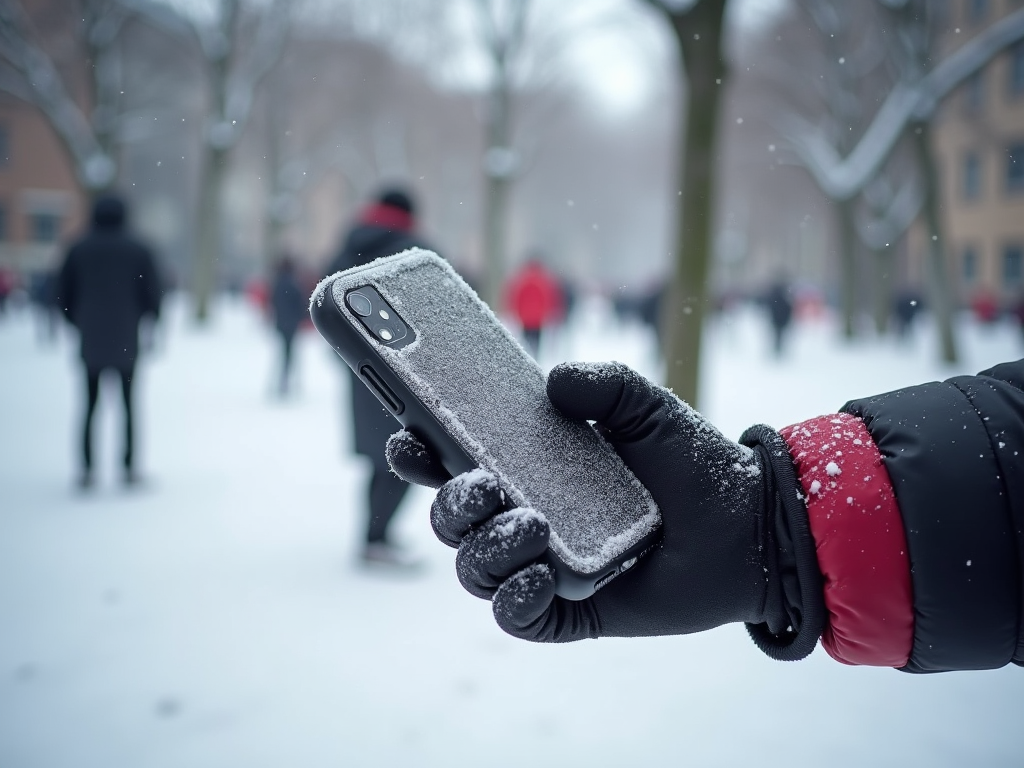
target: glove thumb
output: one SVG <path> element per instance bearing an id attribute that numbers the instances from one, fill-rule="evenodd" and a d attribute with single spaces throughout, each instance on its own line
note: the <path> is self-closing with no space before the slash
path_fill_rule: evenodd
<path id="1" fill-rule="evenodd" d="M 656 385 L 621 363 L 563 363 L 552 369 L 547 380 L 547 395 L 554 406 L 570 419 L 595 421 L 602 427 L 613 442 L 635 442 L 650 437 L 664 421 L 670 393 Z"/>

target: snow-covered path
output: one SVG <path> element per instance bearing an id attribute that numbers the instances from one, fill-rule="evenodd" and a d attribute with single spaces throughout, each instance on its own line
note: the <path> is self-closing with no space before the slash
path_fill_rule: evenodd
<path id="1" fill-rule="evenodd" d="M 119 418 L 114 391 L 105 399 L 97 452 L 106 474 L 88 497 L 71 490 L 80 380 L 70 337 L 51 348 L 38 345 L 27 315 L 0 317 L 0 765 L 4 768 L 274 768 L 286 766 L 523 766 L 724 765 L 799 766 L 1020 765 L 1024 760 L 1024 673 L 1020 669 L 915 677 L 885 669 L 843 668 L 819 650 L 803 664 L 777 664 L 762 656 L 735 625 L 698 636 L 537 646 L 507 638 L 493 625 L 487 604 L 464 593 L 452 573 L 452 552 L 434 540 L 426 519 L 430 493 L 418 488 L 408 499 L 399 532 L 429 560 L 424 576 L 408 580 L 368 574 L 350 564 L 359 528 L 366 467 L 346 455 L 341 376 L 319 337 L 307 333 L 300 346 L 301 394 L 283 403 L 269 396 L 275 350 L 259 320 L 244 305 L 223 303 L 212 329 L 197 332 L 175 314 L 156 355 L 139 373 L 141 457 L 151 481 L 144 490 L 124 492 L 113 475 Z M 710 331 L 705 411 L 730 436 L 758 420 L 778 426 L 837 408 L 847 399 L 954 373 L 932 365 L 926 339 L 909 349 L 887 344 L 838 348 L 826 326 L 800 329 L 787 365 L 768 359 L 760 326 L 745 314 Z M 617 358 L 653 373 L 649 340 L 639 328 L 618 328 L 596 307 L 585 307 L 572 330 L 547 349 L 549 357 Z M 1015 329 L 964 327 L 965 373 L 1020 355 L 1024 349 Z"/>

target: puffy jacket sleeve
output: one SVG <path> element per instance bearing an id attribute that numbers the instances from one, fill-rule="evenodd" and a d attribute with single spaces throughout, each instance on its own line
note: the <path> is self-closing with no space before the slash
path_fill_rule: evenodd
<path id="1" fill-rule="evenodd" d="M 824 581 L 829 622 L 822 643 L 833 657 L 847 663 L 890 665 L 911 672 L 986 669 L 1024 661 L 1024 642 L 1021 635 L 1024 532 L 1024 359 L 969 376 L 912 387 L 847 403 L 841 413 L 782 429 L 796 466 Z"/>

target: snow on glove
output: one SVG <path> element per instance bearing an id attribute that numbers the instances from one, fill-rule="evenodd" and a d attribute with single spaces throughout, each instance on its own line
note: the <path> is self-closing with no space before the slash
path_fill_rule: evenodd
<path id="1" fill-rule="evenodd" d="M 814 551 L 788 452 L 778 434 L 763 426 L 746 431 L 742 446 L 729 440 L 683 401 L 619 363 L 558 366 L 549 373 L 547 389 L 550 401 L 569 418 L 594 421 L 662 509 L 663 540 L 632 568 L 584 601 L 569 601 L 555 595 L 554 573 L 541 560 L 550 532 L 545 517 L 531 510 L 504 510 L 496 478 L 485 470 L 475 470 L 443 483 L 431 508 L 431 522 L 439 539 L 457 548 L 456 569 L 461 582 L 472 594 L 491 599 L 496 622 L 509 634 L 534 641 L 561 642 L 604 636 L 647 636 L 697 632 L 731 622 L 744 621 L 757 645 L 774 658 L 797 659 L 811 652 L 824 623 L 824 610 Z M 425 447 L 405 431 L 389 440 L 388 457 L 394 470 L 405 479 L 437 487 L 448 475 Z"/>

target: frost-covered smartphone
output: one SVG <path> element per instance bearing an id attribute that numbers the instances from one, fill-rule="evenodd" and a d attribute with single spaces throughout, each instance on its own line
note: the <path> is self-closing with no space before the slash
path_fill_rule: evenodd
<path id="1" fill-rule="evenodd" d="M 627 569 L 657 540 L 661 514 L 646 488 L 633 475 L 611 446 L 590 424 L 567 419 L 548 402 L 544 373 L 472 290 L 443 259 L 428 251 L 414 249 L 326 277 L 311 296 L 310 310 L 315 327 L 397 420 L 432 449 L 453 476 L 481 466 L 495 475 L 512 506 L 531 508 L 545 515 L 552 529 L 547 557 L 555 572 L 557 594 L 569 599 L 583 599 Z"/>

